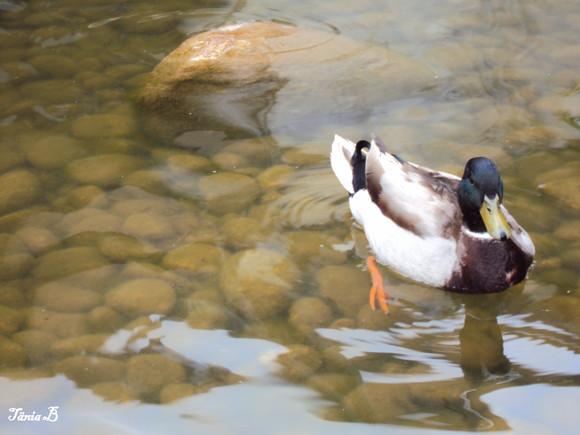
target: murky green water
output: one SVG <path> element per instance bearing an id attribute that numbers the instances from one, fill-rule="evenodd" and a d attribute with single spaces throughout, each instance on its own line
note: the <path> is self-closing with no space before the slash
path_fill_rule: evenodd
<path id="1" fill-rule="evenodd" d="M 222 1 L 110 2 L 105 0 L 44 2 L 0 0 L 0 430 L 7 433 L 350 433 L 453 431 L 515 431 L 519 433 L 572 433 L 577 426 L 576 405 L 580 397 L 579 297 L 580 235 L 580 60 L 580 7 L 573 1 L 523 2 L 350 2 Z M 366 246 L 363 233 L 352 225 L 344 194 L 326 159 L 334 132 L 356 139 L 375 132 L 407 160 L 458 173 L 469 156 L 486 155 L 497 161 L 504 177 L 507 206 L 532 235 L 539 253 L 526 282 L 499 295 L 466 297 L 412 284 L 383 268 L 392 299 L 390 316 L 372 312 L 367 303 L 370 282 L 364 269 Z M 311 39 L 293 48 L 309 67 L 300 69 L 292 61 L 278 66 L 278 79 L 232 92 L 227 83 L 193 92 L 186 114 L 180 106 L 144 109 L 138 96 L 156 64 L 192 33 L 255 19 L 274 20 L 321 32 L 356 50 L 331 64 L 309 56 Z M 59 406 L 58 422 L 9 422 L 9 407 L 47 415 L 49 406 Z M 397 52 L 395 66 L 384 69 L 373 53 L 386 49 Z"/>

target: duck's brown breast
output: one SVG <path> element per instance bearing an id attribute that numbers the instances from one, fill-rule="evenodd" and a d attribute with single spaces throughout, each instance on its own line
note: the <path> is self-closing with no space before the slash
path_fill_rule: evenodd
<path id="1" fill-rule="evenodd" d="M 511 240 L 503 241 L 477 238 L 462 234 L 459 245 L 460 264 L 458 269 L 451 277 L 445 286 L 446 290 L 468 293 L 489 293 L 502 291 L 518 283 L 524 279 L 534 258 L 525 253 Z"/>

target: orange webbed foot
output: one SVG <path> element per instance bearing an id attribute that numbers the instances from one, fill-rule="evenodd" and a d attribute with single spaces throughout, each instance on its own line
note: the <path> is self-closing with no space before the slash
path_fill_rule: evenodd
<path id="1" fill-rule="evenodd" d="M 371 276 L 372 281 L 372 285 L 369 296 L 369 302 L 373 312 L 376 308 L 376 302 L 378 301 L 379 306 L 382 311 L 387 314 L 389 310 L 387 300 L 388 296 L 384 288 L 383 279 L 377 267 L 375 258 L 372 256 L 367 257 L 367 264 L 369 272 Z"/>

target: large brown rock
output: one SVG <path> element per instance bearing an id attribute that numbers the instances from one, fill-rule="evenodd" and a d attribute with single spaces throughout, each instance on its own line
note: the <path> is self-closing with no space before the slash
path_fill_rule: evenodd
<path id="1" fill-rule="evenodd" d="M 226 26 L 192 36 L 162 60 L 151 73 L 147 84 L 139 94 L 144 105 L 154 109 L 155 115 L 147 125 L 173 134 L 188 130 L 229 129 L 254 133 L 268 130 L 275 134 L 287 132 L 296 134 L 300 127 L 318 127 L 324 119 L 335 119 L 338 114 L 358 112 L 368 114 L 369 109 L 423 90 L 433 84 L 434 74 L 426 65 L 385 47 L 352 40 L 340 35 L 270 22 L 255 22 Z M 168 131 L 168 121 L 174 128 Z"/>

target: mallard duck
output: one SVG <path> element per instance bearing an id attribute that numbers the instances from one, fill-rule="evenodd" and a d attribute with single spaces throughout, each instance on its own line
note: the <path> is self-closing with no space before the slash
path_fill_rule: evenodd
<path id="1" fill-rule="evenodd" d="M 374 256 L 369 256 L 367 262 L 372 280 L 370 303 L 373 310 L 377 301 L 384 312 L 388 311 L 387 298 L 376 262 L 387 266 L 407 278 L 431 286 L 464 293 L 480 293 L 499 292 L 523 280 L 534 258 L 535 248 L 528 234 L 509 213 L 502 203 L 504 193 L 502 180 L 495 164 L 485 157 L 474 157 L 466 163 L 462 178 L 446 173 L 435 171 L 407 161 L 387 151 L 387 147 L 378 139 L 354 143 L 336 135 L 333 142 L 330 159 L 332 168 L 338 179 L 349 195 L 349 203 L 352 215 L 362 227 Z"/>

